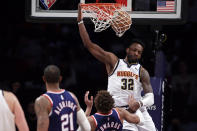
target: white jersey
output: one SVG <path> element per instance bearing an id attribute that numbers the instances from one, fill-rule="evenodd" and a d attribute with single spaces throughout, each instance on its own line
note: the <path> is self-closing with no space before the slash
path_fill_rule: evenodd
<path id="1" fill-rule="evenodd" d="M 0 90 L 0 131 L 16 131 L 15 124 L 14 118 L 15 120 L 15 118 L 14 114 L 13 114 L 8 106 L 8 105 L 3 95 L 2 90 Z"/>
<path id="2" fill-rule="evenodd" d="M 127 107 L 128 105 L 128 100 L 130 95 L 133 95 L 134 97 L 137 101 L 142 99 L 141 93 L 143 89 L 142 87 L 142 83 L 140 81 L 140 70 L 141 66 L 139 63 L 133 64 L 129 66 L 123 59 L 119 59 L 118 62 L 117 62 L 112 74 L 108 77 L 108 91 L 112 96 L 114 99 L 116 108 L 117 107 Z M 123 123 L 123 129 L 125 129 L 135 131 L 156 131 L 155 128 L 155 126 L 153 122 L 151 117 L 147 111 L 146 106 L 145 108 L 144 106 L 139 109 L 141 112 L 145 120 L 145 122 L 143 126 L 133 124 L 128 122 L 124 120 Z"/>
<path id="3" fill-rule="evenodd" d="M 119 59 L 115 67 L 113 72 L 108 78 L 108 90 L 114 99 L 115 101 L 115 106 L 119 107 L 122 106 L 127 106 L 128 104 L 128 99 L 130 95 L 133 95 L 136 100 L 140 100 L 142 99 L 141 94 L 142 89 L 143 91 L 142 85 L 140 81 L 140 71 L 141 65 L 137 63 L 130 66 L 122 59 Z"/>

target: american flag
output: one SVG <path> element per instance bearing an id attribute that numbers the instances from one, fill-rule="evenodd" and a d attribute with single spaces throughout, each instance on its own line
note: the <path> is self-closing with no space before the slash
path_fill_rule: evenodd
<path id="1" fill-rule="evenodd" d="M 175 1 L 157 1 L 157 11 L 160 12 L 175 12 Z"/>

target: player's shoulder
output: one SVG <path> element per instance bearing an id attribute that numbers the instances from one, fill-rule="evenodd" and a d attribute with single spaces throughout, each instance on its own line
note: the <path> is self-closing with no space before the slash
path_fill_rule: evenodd
<path id="1" fill-rule="evenodd" d="M 140 64 L 139 63 L 140 67 L 140 70 L 146 70 L 144 66 Z"/>
<path id="2" fill-rule="evenodd" d="M 18 105 L 14 103 L 19 103 L 18 99 L 17 98 L 14 93 L 7 91 L 3 91 L 4 97 L 4 98 L 10 109 L 14 114 L 14 111 L 15 105 Z"/>
<path id="3" fill-rule="evenodd" d="M 95 130 L 97 125 L 96 122 L 96 120 L 95 120 L 93 115 L 89 116 L 87 118 L 91 126 L 92 130 Z"/>
<path id="4" fill-rule="evenodd" d="M 35 101 L 35 104 L 49 104 L 49 100 L 43 95 L 42 95 L 38 97 L 37 97 Z"/>
<path id="5" fill-rule="evenodd" d="M 117 107 L 116 107 L 112 109 L 119 113 L 121 112 L 121 108 Z"/>
<path id="6" fill-rule="evenodd" d="M 73 98 L 77 98 L 75 94 L 73 92 L 69 91 L 67 91 Z"/>
<path id="7" fill-rule="evenodd" d="M 75 101 L 76 102 L 78 103 L 78 99 L 74 93 L 69 91 L 67 91 L 72 97 Z"/>
<path id="8" fill-rule="evenodd" d="M 115 108 L 113 108 L 118 114 L 122 119 L 122 117 L 125 111 L 125 109 L 117 107 Z"/>
<path id="9" fill-rule="evenodd" d="M 89 122 L 93 123 L 94 121 L 94 117 L 93 119 L 94 115 L 90 115 L 92 116 L 88 116 L 87 118 Z"/>
<path id="10" fill-rule="evenodd" d="M 146 70 L 143 66 L 140 70 L 140 75 L 141 81 L 149 81 L 150 80 L 150 76 L 148 70 Z"/>
<path id="11" fill-rule="evenodd" d="M 50 101 L 46 96 L 42 95 L 38 97 L 37 97 L 35 101 L 35 106 L 34 104 L 35 111 L 37 115 L 40 114 L 44 113 L 42 112 L 47 112 L 49 114 L 51 110 L 53 103 L 50 102 Z"/>
<path id="12" fill-rule="evenodd" d="M 120 113 L 124 111 L 124 109 L 123 108 L 115 107 L 117 108 L 113 108 L 116 112 L 120 114 Z"/>
<path id="13" fill-rule="evenodd" d="M 14 93 L 13 93 L 9 91 L 3 91 L 4 95 L 11 96 L 11 97 L 15 97 Z"/>
<path id="14" fill-rule="evenodd" d="M 126 110 L 122 108 L 116 107 L 117 108 L 113 108 L 118 114 L 120 120 L 123 120 L 125 116 L 125 112 Z"/>
<path id="15" fill-rule="evenodd" d="M 13 93 L 9 91 L 3 91 L 3 93 L 5 97 L 5 99 L 11 99 L 13 101 L 17 100 L 17 98 L 14 93 Z"/>
<path id="16" fill-rule="evenodd" d="M 149 74 L 147 69 L 141 65 L 140 68 L 140 74 L 145 74 L 143 73 L 148 74 Z"/>

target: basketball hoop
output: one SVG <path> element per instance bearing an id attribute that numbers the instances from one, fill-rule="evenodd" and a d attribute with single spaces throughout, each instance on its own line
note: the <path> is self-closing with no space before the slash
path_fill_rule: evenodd
<path id="1" fill-rule="evenodd" d="M 100 32 L 107 29 L 107 28 L 111 26 L 114 31 L 115 31 L 117 36 L 121 37 L 130 27 L 131 23 L 132 24 L 130 15 L 125 11 L 122 10 L 122 5 L 118 3 L 90 3 L 86 4 L 81 4 L 82 12 L 83 13 L 88 15 L 91 19 L 95 26 L 95 32 Z"/>

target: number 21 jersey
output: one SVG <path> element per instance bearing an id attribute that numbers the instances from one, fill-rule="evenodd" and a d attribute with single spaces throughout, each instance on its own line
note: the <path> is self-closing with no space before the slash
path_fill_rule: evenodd
<path id="1" fill-rule="evenodd" d="M 67 131 L 65 130 L 71 131 L 75 131 L 77 127 L 76 118 L 77 120 L 77 105 L 75 101 L 71 95 L 70 94 L 70 93 L 64 90 L 59 91 L 61 92 L 54 92 L 48 91 L 44 94 L 42 95 L 45 96 L 50 102 L 52 107 L 51 111 L 49 115 L 49 127 L 48 131 Z"/>

